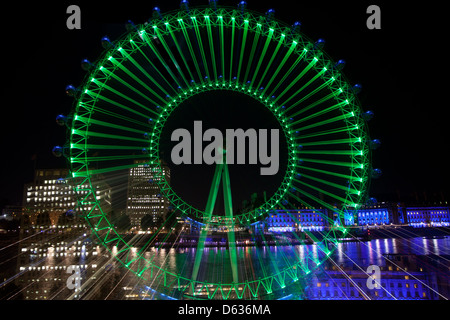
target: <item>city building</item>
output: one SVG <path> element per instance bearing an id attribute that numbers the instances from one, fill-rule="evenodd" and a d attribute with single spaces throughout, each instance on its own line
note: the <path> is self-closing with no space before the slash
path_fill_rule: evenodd
<path id="1" fill-rule="evenodd" d="M 388 263 L 384 266 L 379 266 L 381 275 L 375 288 L 369 288 L 367 284 L 368 280 L 368 275 L 365 271 L 356 267 L 337 267 L 333 265 L 324 267 L 322 273 L 314 276 L 305 293 L 309 300 L 363 300 L 367 299 L 374 300 L 436 300 L 440 298 L 436 293 L 438 288 L 434 273 L 424 269 L 424 267 L 415 264 L 416 256 L 412 255 L 387 255 Z M 408 264 L 403 264 L 401 260 L 406 260 Z"/>
<path id="2" fill-rule="evenodd" d="M 450 211 L 449 207 L 439 206 L 406 206 L 402 204 L 387 202 L 382 202 L 373 205 L 363 206 L 355 211 L 346 211 L 344 220 L 346 226 L 371 226 L 371 227 L 391 225 L 408 225 L 414 227 L 446 227 L 450 226 Z M 331 226 L 336 217 L 335 213 L 330 214 L 328 210 L 320 208 L 318 209 L 299 208 L 287 210 L 276 209 L 265 219 L 265 225 L 268 231 L 274 232 L 311 231 L 321 231 L 325 228 Z"/>
<path id="3" fill-rule="evenodd" d="M 450 226 L 450 218 L 449 207 L 408 207 L 405 209 L 406 213 L 406 223 L 411 226 L 416 227 L 423 227 L 427 226 L 436 227 L 446 227 Z"/>
<path id="4" fill-rule="evenodd" d="M 89 259 L 97 256 L 98 246 L 93 246 L 89 227 L 79 213 L 92 210 L 92 204 L 80 207 L 78 198 L 86 195 L 91 186 L 86 184 L 74 186 L 78 182 L 70 179 L 68 169 L 39 169 L 35 170 L 34 182 L 24 185 L 23 208 L 10 208 L 9 212 L 20 220 L 19 251 L 15 283 L 21 290 L 17 292 L 25 300 L 65 299 L 78 293 L 66 285 L 70 269 L 73 265 L 78 270 L 77 279 L 88 278 L 96 271 L 98 263 L 88 263 Z M 104 212 L 108 212 L 111 205 L 111 188 L 101 179 L 97 179 L 95 195 L 96 199 L 100 202 Z"/>
<path id="5" fill-rule="evenodd" d="M 56 225 L 61 214 L 71 210 L 75 212 L 80 212 L 83 210 L 92 210 L 90 206 L 82 207 L 78 206 L 77 196 L 80 197 L 86 194 L 90 186 L 86 184 L 78 187 L 79 191 L 77 193 L 74 189 L 74 184 L 77 181 L 69 181 L 69 169 L 36 169 L 34 177 L 34 182 L 25 184 L 24 188 L 23 203 L 23 213 L 27 215 L 34 225 L 39 214 L 47 212 L 49 214 L 51 225 Z M 107 212 L 106 208 L 111 205 L 111 190 L 107 184 L 98 179 L 96 187 L 96 196 L 97 200 L 101 201 L 105 212 Z"/>
<path id="6" fill-rule="evenodd" d="M 157 222 L 161 218 L 165 216 L 169 208 L 169 201 L 161 195 L 161 192 L 157 183 L 157 179 L 162 179 L 155 174 L 160 171 L 155 167 L 150 166 L 145 160 L 135 160 L 136 166 L 129 170 L 127 200 L 126 213 L 130 219 L 131 226 L 139 230 L 141 226 L 141 221 L 144 216 L 149 215 L 153 216 L 153 222 Z M 170 182 L 170 170 L 164 163 L 162 166 L 162 173 L 169 184 Z"/>
<path id="7" fill-rule="evenodd" d="M 269 215 L 265 222 L 267 226 L 267 230 L 273 232 L 283 232 L 306 231 L 322 231 L 328 224 L 328 213 L 326 209 L 311 209 L 300 208 L 296 209 L 287 210 L 281 209 L 274 210 L 273 214 Z"/>

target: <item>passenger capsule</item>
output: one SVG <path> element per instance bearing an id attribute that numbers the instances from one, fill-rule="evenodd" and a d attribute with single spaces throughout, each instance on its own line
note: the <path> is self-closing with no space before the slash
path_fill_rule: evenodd
<path id="1" fill-rule="evenodd" d="M 102 48 L 103 47 L 105 49 L 109 49 L 113 47 L 114 47 L 114 46 L 110 40 L 107 36 L 106 36 L 101 39 Z"/>
<path id="2" fill-rule="evenodd" d="M 64 126 L 67 122 L 67 116 L 61 114 L 56 117 L 56 123 L 60 126 Z"/>
<path id="3" fill-rule="evenodd" d="M 314 47 L 314 49 L 317 49 L 322 50 L 324 48 L 325 44 L 325 40 L 323 39 L 319 39 L 315 42 Z"/>
<path id="4" fill-rule="evenodd" d="M 346 64 L 346 61 L 344 60 L 339 60 L 334 66 L 335 69 L 339 71 L 343 70 Z"/>
<path id="5" fill-rule="evenodd" d="M 53 155 L 56 157 L 61 157 L 63 154 L 63 148 L 60 146 L 55 146 L 52 150 Z"/>
<path id="6" fill-rule="evenodd" d="M 374 116 L 374 115 L 373 111 L 369 111 L 371 110 L 367 111 L 362 114 L 362 118 L 366 121 L 370 121 Z"/>
<path id="7" fill-rule="evenodd" d="M 270 9 L 266 12 L 266 16 L 269 21 L 273 19 L 275 15 L 275 11 L 274 9 Z"/>
<path id="8" fill-rule="evenodd" d="M 85 71 L 89 71 L 95 66 L 87 59 L 83 59 L 81 62 L 81 68 Z"/>
<path id="9" fill-rule="evenodd" d="M 187 11 L 188 13 L 189 9 L 189 1 L 187 0 L 182 0 L 180 3 L 180 7 L 181 9 Z"/>
<path id="10" fill-rule="evenodd" d="M 374 139 L 370 141 L 370 147 L 373 151 L 374 150 L 378 149 L 381 145 L 381 141 L 378 139 Z"/>
<path id="11" fill-rule="evenodd" d="M 247 2 L 246 1 L 243 1 L 239 2 L 237 6 L 239 7 L 237 8 L 241 10 L 241 12 L 245 12 L 243 11 L 245 10 L 247 6 Z"/>
<path id="12" fill-rule="evenodd" d="M 137 27 L 136 26 L 133 22 L 134 21 L 128 20 L 126 24 L 125 25 L 127 31 L 129 32 L 133 31 L 137 31 Z"/>
<path id="13" fill-rule="evenodd" d="M 375 168 L 377 169 L 372 169 L 371 176 L 372 178 L 376 179 L 380 177 L 381 177 L 382 173 L 382 170 L 380 169 Z"/>
<path id="14" fill-rule="evenodd" d="M 160 8 L 158 7 L 154 7 L 153 9 L 152 18 L 155 19 L 161 19 L 163 18 L 161 12 Z"/>
<path id="15" fill-rule="evenodd" d="M 354 94 L 358 94 L 360 93 L 362 89 L 362 85 L 360 84 L 356 84 L 352 87 L 352 91 Z"/>
<path id="16" fill-rule="evenodd" d="M 65 91 L 68 96 L 72 97 L 76 96 L 76 95 L 78 91 L 74 86 L 70 85 L 68 85 L 67 87 L 66 85 Z"/>
<path id="17" fill-rule="evenodd" d="M 299 32 L 301 27 L 301 23 L 298 21 L 294 22 L 294 23 L 291 28 L 293 34 L 294 33 Z"/>

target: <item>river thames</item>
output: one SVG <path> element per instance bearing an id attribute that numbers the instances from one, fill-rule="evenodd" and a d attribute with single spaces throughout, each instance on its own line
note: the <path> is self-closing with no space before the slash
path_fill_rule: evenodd
<path id="1" fill-rule="evenodd" d="M 447 300 L 450 296 L 450 236 L 438 237 L 413 237 L 374 239 L 369 241 L 350 241 L 338 243 L 336 248 L 320 266 L 301 279 L 269 294 L 252 297 L 251 299 L 324 300 Z M 175 284 L 171 287 L 164 286 L 164 277 L 155 277 L 150 281 L 144 281 L 112 259 L 106 259 L 107 255 L 103 247 L 93 246 L 96 258 L 86 259 L 85 276 L 82 281 L 84 289 L 79 297 L 72 294 L 71 298 L 94 299 L 186 299 L 193 298 L 185 291 L 182 295 Z M 248 270 L 248 264 L 258 260 L 273 266 L 275 272 L 277 267 L 282 268 L 293 252 L 297 252 L 296 257 L 304 257 L 308 252 L 317 253 L 316 245 L 309 244 L 290 247 L 269 247 L 243 246 L 237 248 L 239 265 L 238 270 Z M 145 253 L 155 265 L 159 265 L 169 272 L 187 274 L 191 272 L 195 257 L 195 248 L 151 248 Z M 232 278 L 230 270 L 228 274 L 222 266 L 229 263 L 228 249 L 224 247 L 218 248 L 205 248 L 205 260 L 200 269 L 200 273 L 207 274 L 212 281 L 227 281 Z M 94 263 L 96 267 L 95 276 L 90 276 L 88 271 Z M 205 299 L 208 295 L 199 293 L 195 299 Z M 260 272 L 253 269 L 254 274 Z"/>

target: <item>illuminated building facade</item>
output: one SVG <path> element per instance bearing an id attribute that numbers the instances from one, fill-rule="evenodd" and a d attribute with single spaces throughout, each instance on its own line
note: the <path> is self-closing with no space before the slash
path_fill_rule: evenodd
<path id="1" fill-rule="evenodd" d="M 23 200 L 24 213 L 28 215 L 34 225 L 39 214 L 46 212 L 50 215 L 51 225 L 56 225 L 61 214 L 71 210 L 78 212 L 84 209 L 91 210 L 91 207 L 81 208 L 77 207 L 77 201 L 75 192 L 72 185 L 68 183 L 69 169 L 38 169 L 35 171 L 34 182 L 25 185 Z M 96 187 L 96 194 L 97 200 L 101 201 L 107 209 L 111 204 L 111 191 L 108 185 L 100 181 Z M 82 190 L 78 191 L 78 196 L 86 195 L 90 186 L 86 184 L 85 186 L 86 190 Z"/>
<path id="2" fill-rule="evenodd" d="M 134 162 L 138 165 L 130 169 L 128 179 L 128 188 L 126 214 L 130 217 L 131 226 L 140 229 L 142 218 L 147 215 L 152 215 L 154 223 L 168 212 L 169 202 L 166 198 L 162 197 L 158 184 L 154 181 L 157 179 L 156 175 L 157 169 L 147 164 L 145 160 L 141 161 L 137 160 Z M 166 180 L 170 183 L 170 170 L 165 164 L 162 167 L 163 174 Z"/>
<path id="3" fill-rule="evenodd" d="M 359 209 L 356 214 L 357 218 L 357 224 L 360 226 L 377 226 L 393 224 L 399 224 L 403 223 L 402 211 L 397 204 L 387 203 L 381 203 L 376 205 L 368 206 L 364 206 Z"/>
<path id="4" fill-rule="evenodd" d="M 322 231 L 326 225 L 328 227 L 327 216 L 327 209 L 298 209 L 284 210 L 278 209 L 265 220 L 268 231 L 275 232 L 282 232 L 305 231 L 303 230 L 312 231 Z"/>
<path id="5" fill-rule="evenodd" d="M 396 225 L 409 225 L 413 227 L 446 227 L 450 226 L 450 212 L 449 207 L 440 206 L 434 207 L 416 207 L 402 206 L 398 204 L 382 202 L 378 204 L 370 206 L 363 206 L 355 212 L 346 212 L 345 217 L 345 224 L 348 226 L 380 226 L 393 224 Z M 308 230 L 309 231 L 321 231 L 325 228 L 331 226 L 330 222 L 336 220 L 335 213 L 332 217 L 325 209 L 310 209 L 301 208 L 293 210 L 276 210 L 267 218 L 265 222 L 267 230 L 273 232 L 287 232 Z"/>
<path id="6" fill-rule="evenodd" d="M 348 268 L 344 269 L 346 275 L 350 277 L 351 281 L 333 266 L 324 271 L 327 276 L 320 279 L 314 277 L 311 284 L 307 289 L 306 294 L 310 300 L 363 300 L 367 299 L 376 300 L 433 300 L 437 298 L 431 288 L 437 284 L 431 282 L 427 273 L 423 269 L 411 271 L 407 274 L 394 265 L 380 267 L 382 275 L 379 287 L 372 289 L 367 288 L 367 273 L 363 270 Z"/>
<path id="7" fill-rule="evenodd" d="M 414 227 L 423 227 L 427 226 L 436 227 L 446 227 L 450 226 L 450 216 L 449 207 L 409 207 L 405 209 L 406 213 L 406 222 L 410 225 Z"/>
<path id="8" fill-rule="evenodd" d="M 69 169 L 36 169 L 34 181 L 24 186 L 23 209 L 20 219 L 20 239 L 19 254 L 17 264 L 17 276 L 16 283 L 21 289 L 20 294 L 25 300 L 65 299 L 75 293 L 67 287 L 68 267 L 76 264 L 80 271 L 80 278 L 90 277 L 96 270 L 98 263 L 88 263 L 90 257 L 96 257 L 98 248 L 93 249 L 92 243 L 89 239 L 90 229 L 78 214 L 81 210 L 91 210 L 90 205 L 83 207 L 78 207 L 77 197 L 71 183 L 68 183 Z M 111 191 L 108 185 L 99 179 L 96 188 L 96 197 L 107 210 L 111 205 Z M 87 190 L 78 190 L 78 197 L 87 194 Z M 91 186 L 85 185 L 86 189 Z"/>
<path id="9" fill-rule="evenodd" d="M 24 192 L 23 204 L 26 213 L 29 217 L 32 224 L 36 223 L 37 216 L 41 213 L 46 212 L 50 213 L 51 224 L 55 225 L 61 212 L 64 212 L 74 208 L 76 205 L 76 200 L 71 186 L 67 184 L 65 179 L 69 174 L 69 169 L 39 169 L 35 171 L 34 182 L 25 185 Z"/>

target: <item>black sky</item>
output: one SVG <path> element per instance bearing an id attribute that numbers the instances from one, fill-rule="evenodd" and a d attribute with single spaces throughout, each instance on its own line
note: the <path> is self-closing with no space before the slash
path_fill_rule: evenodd
<path id="1" fill-rule="evenodd" d="M 444 3 L 435 4 L 399 1 L 264 1 L 248 0 L 249 8 L 262 12 L 274 7 L 278 19 L 291 23 L 297 20 L 302 21 L 302 30 L 311 39 L 325 38 L 326 50 L 334 60 L 344 59 L 348 62 L 344 71 L 352 83 L 362 83 L 363 89 L 360 98 L 365 110 L 373 110 L 376 116 L 370 123 L 370 135 L 381 140 L 382 145 L 373 155 L 374 166 L 383 169 L 383 177 L 372 182 L 371 194 L 398 193 L 408 195 L 414 192 L 449 193 L 449 156 L 448 101 L 445 95 L 448 85 L 448 69 L 446 36 L 447 30 Z M 80 84 L 85 73 L 80 69 L 80 62 L 84 57 L 93 60 L 103 51 L 99 41 L 104 34 L 114 38 L 125 32 L 124 23 L 129 19 L 142 24 L 151 14 L 151 8 L 157 5 L 164 11 L 178 9 L 180 1 L 155 1 L 70 1 L 22 3 L 13 2 L 3 11 L 2 20 L 2 109 L 0 142 L 2 146 L 0 205 L 21 203 L 24 183 L 32 180 L 34 167 L 60 167 L 66 165 L 63 159 L 54 158 L 51 153 L 52 146 L 65 142 L 65 131 L 54 122 L 57 114 L 70 112 L 72 100 L 64 94 L 66 84 Z M 68 30 L 66 26 L 66 8 L 71 4 L 79 4 L 82 14 L 82 30 Z M 381 30 L 367 30 L 366 25 L 366 8 L 371 4 L 379 4 L 382 14 Z M 191 5 L 206 4 L 207 0 L 191 0 Z M 236 5 L 237 1 L 220 0 L 220 4 Z"/>

